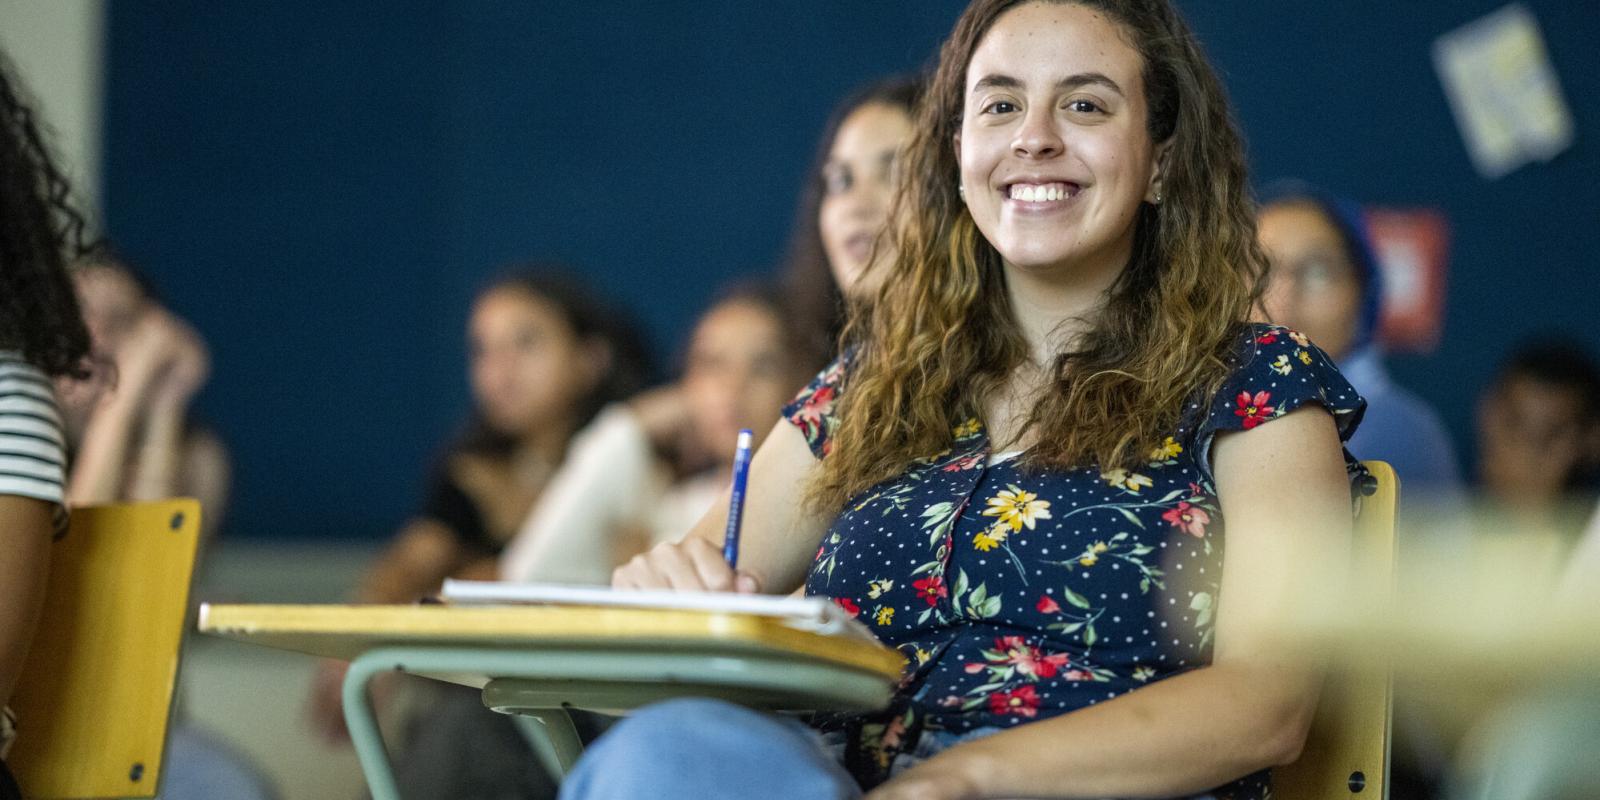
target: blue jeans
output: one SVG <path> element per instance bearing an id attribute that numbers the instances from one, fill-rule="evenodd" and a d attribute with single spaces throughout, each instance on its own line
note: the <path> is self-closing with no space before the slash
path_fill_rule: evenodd
<path id="1" fill-rule="evenodd" d="M 791 800 L 859 800 L 863 792 L 839 762 L 844 743 L 831 741 L 796 720 L 755 711 L 721 701 L 702 699 L 679 699 L 649 706 L 622 720 L 590 746 L 561 786 L 559 800 Z M 896 758 L 891 772 L 900 772 L 958 743 L 1000 732 L 998 728 L 986 728 L 962 734 L 926 730 L 913 750 Z M 1200 794 L 1187 800 L 1216 800 L 1211 794 Z"/>
<path id="2" fill-rule="evenodd" d="M 599 800 L 615 798 L 665 800 L 786 800 L 855 800 L 863 796 L 861 790 L 839 762 L 843 744 L 831 745 L 821 735 L 796 720 L 755 711 L 717 700 L 681 699 L 650 705 L 625 719 L 591 745 L 561 787 L 560 800 Z M 959 741 L 991 733 L 992 729 L 959 736 L 927 731 L 913 753 L 900 756 L 893 767 L 904 769 Z"/>

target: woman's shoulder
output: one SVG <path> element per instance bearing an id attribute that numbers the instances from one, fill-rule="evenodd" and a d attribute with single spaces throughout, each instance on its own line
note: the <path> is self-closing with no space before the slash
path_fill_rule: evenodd
<path id="1" fill-rule="evenodd" d="M 781 411 L 782 417 L 800 430 L 813 454 L 819 459 L 825 457 L 831 450 L 832 433 L 837 425 L 836 406 L 857 351 L 849 347 L 813 378 Z"/>
<path id="2" fill-rule="evenodd" d="M 1286 326 L 1264 323 L 1243 324 L 1232 339 L 1228 371 L 1207 405 L 1207 415 L 1198 429 L 1201 436 L 1220 431 L 1249 430 L 1310 404 L 1320 405 L 1334 416 L 1344 440 L 1354 433 L 1367 404 L 1326 353 L 1303 334 Z"/>
<path id="3" fill-rule="evenodd" d="M 44 372 L 13 351 L 0 351 L 0 421 L 5 422 L 0 432 L 0 494 L 28 497 L 50 503 L 56 507 L 56 530 L 58 534 L 65 528 L 66 443 L 64 430 L 53 385 Z"/>

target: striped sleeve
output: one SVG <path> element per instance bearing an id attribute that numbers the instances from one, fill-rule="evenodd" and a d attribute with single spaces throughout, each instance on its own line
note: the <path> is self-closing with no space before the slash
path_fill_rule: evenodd
<path id="1" fill-rule="evenodd" d="M 57 531 L 63 530 L 66 520 L 65 497 L 66 463 L 64 430 L 52 383 L 42 372 L 11 352 L 0 352 L 0 494 L 28 497 L 52 503 L 56 507 Z"/>

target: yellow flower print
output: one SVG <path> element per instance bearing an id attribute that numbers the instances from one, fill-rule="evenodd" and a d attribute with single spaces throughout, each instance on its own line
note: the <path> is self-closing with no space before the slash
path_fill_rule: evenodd
<path id="1" fill-rule="evenodd" d="M 1086 549 L 1084 553 L 1079 559 L 1079 565 L 1086 567 L 1091 567 L 1098 563 L 1099 555 L 1110 549 L 1106 543 L 1097 541 L 1093 545 Z"/>
<path id="2" fill-rule="evenodd" d="M 1289 330 L 1289 337 L 1301 347 L 1307 347 L 1310 343 L 1309 338 L 1299 332 L 1294 330 Z"/>
<path id="3" fill-rule="evenodd" d="M 1277 358 L 1270 366 L 1273 371 L 1281 375 L 1288 375 L 1292 370 L 1292 366 L 1289 361 L 1287 354 L 1280 354 Z"/>
<path id="4" fill-rule="evenodd" d="M 974 536 L 974 548 L 986 552 L 991 550 L 1003 543 L 1009 537 L 1009 531 L 1003 522 L 998 522 L 987 530 Z"/>
<path id="5" fill-rule="evenodd" d="M 1102 472 L 1100 477 L 1114 487 L 1120 488 L 1132 494 L 1138 494 L 1142 488 L 1147 488 L 1153 486 L 1152 478 L 1136 473 L 1131 473 L 1122 468 L 1116 468 L 1111 470 Z"/>
<path id="6" fill-rule="evenodd" d="M 975 418 L 970 418 L 951 429 L 953 436 L 958 439 L 965 438 L 976 434 L 980 428 L 980 422 Z"/>
<path id="7" fill-rule="evenodd" d="M 1141 683 L 1146 682 L 1155 676 L 1155 670 L 1151 667 L 1143 665 L 1138 665 L 1132 673 L 1133 678 Z"/>
<path id="8" fill-rule="evenodd" d="M 1030 530 L 1034 528 L 1037 520 L 1052 518 L 1049 510 L 1050 502 L 1038 499 L 1036 494 L 1028 492 L 1013 484 L 987 500 L 987 507 L 981 515 L 999 518 L 994 528 L 999 529 L 1002 523 L 1010 528 L 1012 532 L 1019 531 L 1025 526 Z"/>
<path id="9" fill-rule="evenodd" d="M 889 579 L 878 579 L 869 582 L 868 593 L 868 597 L 872 599 L 876 599 L 891 590 L 894 585 L 894 581 Z"/>
<path id="10" fill-rule="evenodd" d="M 894 614 L 895 609 L 892 607 L 879 607 L 876 611 L 875 616 L 875 620 L 878 625 L 883 626 L 891 624 Z"/>
<path id="11" fill-rule="evenodd" d="M 1184 451 L 1183 447 L 1175 441 L 1174 437 L 1168 436 L 1161 445 L 1151 451 L 1149 460 L 1153 462 L 1162 462 L 1173 459 Z"/>
<path id="12" fill-rule="evenodd" d="M 1310 365 L 1312 362 L 1312 355 L 1307 351 L 1302 349 L 1296 350 L 1296 357 L 1305 365 Z"/>
<path id="13" fill-rule="evenodd" d="M 931 658 L 931 652 L 920 647 L 917 647 L 914 653 L 914 656 L 918 665 L 926 664 Z"/>

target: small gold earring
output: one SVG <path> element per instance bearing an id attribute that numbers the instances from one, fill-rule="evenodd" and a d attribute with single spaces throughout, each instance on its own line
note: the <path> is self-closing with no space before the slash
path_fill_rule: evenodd
<path id="1" fill-rule="evenodd" d="M 965 192 L 964 185 L 958 183 L 958 194 L 962 202 L 966 202 L 966 196 Z"/>

